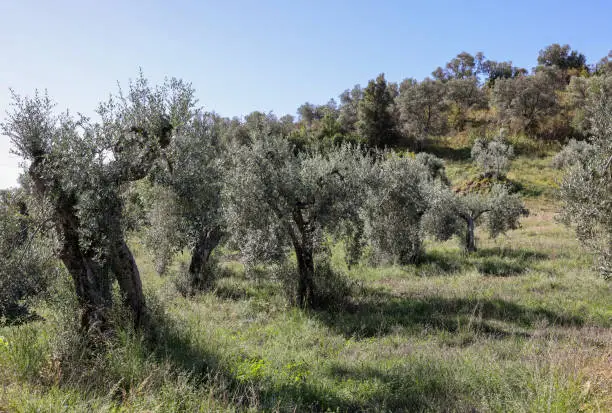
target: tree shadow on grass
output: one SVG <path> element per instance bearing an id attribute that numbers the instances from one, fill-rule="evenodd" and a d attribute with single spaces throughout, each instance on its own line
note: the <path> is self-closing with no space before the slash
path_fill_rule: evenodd
<path id="1" fill-rule="evenodd" d="M 288 411 L 326 411 L 330 409 L 336 411 L 358 411 L 362 410 L 357 404 L 343 398 L 326 388 L 301 379 L 273 381 L 269 378 L 257 376 L 245 379 L 236 370 L 235 363 L 240 361 L 223 357 L 221 353 L 223 349 L 213 348 L 202 342 L 194 342 L 189 334 L 176 327 L 175 322 L 162 315 L 157 314 L 154 319 L 155 324 L 148 336 L 147 342 L 150 353 L 161 361 L 169 362 L 178 369 L 188 373 L 196 386 L 207 389 L 207 393 L 219 400 L 224 400 L 239 410 Z M 248 362 L 253 355 L 244 355 L 242 362 Z"/>
<path id="2" fill-rule="evenodd" d="M 581 317 L 562 314 L 543 308 L 531 308 L 501 299 L 482 299 L 448 298 L 436 296 L 422 297 L 403 297 L 390 294 L 382 290 L 366 290 L 342 313 L 316 312 L 316 317 L 336 332 L 346 337 L 365 338 L 386 335 L 398 330 L 410 333 L 419 333 L 425 330 L 434 330 L 452 333 L 458 333 L 468 327 L 471 334 L 495 338 L 503 338 L 509 336 L 528 336 L 522 330 L 531 328 L 537 323 L 545 319 L 550 325 L 580 326 L 585 322 Z M 509 331 L 496 326 L 501 323 L 510 324 Z"/>
<path id="3" fill-rule="evenodd" d="M 540 261 L 547 259 L 548 256 L 539 252 L 523 249 L 484 248 L 472 254 L 468 254 L 460 250 L 442 251 L 432 251 L 427 253 L 416 267 L 417 273 L 422 276 L 432 276 L 457 273 L 467 268 L 475 268 L 480 274 L 491 276 L 513 276 L 522 274 L 531 268 Z"/>
<path id="4" fill-rule="evenodd" d="M 397 365 L 390 369 L 383 370 L 372 366 L 349 367 L 336 363 L 332 364 L 329 369 L 329 374 L 339 379 L 356 382 L 369 382 L 382 384 L 377 391 L 370 394 L 364 405 L 360 406 L 363 410 L 372 411 L 382 410 L 387 411 L 445 411 L 450 406 L 458 407 L 462 404 L 466 404 L 464 399 L 468 392 L 457 380 L 453 372 L 443 365 L 423 359 L 410 359 L 401 365 Z M 465 394 L 459 394 L 458 387 Z M 461 407 L 466 407 L 465 411 L 470 411 L 467 405 Z"/>
<path id="5" fill-rule="evenodd" d="M 471 159 L 471 148 L 469 147 L 454 148 L 446 146 L 441 145 L 436 143 L 430 142 L 425 146 L 425 151 L 443 159 L 455 161 L 467 161 Z"/>
<path id="6" fill-rule="evenodd" d="M 5 308 L 4 313 L 0 313 L 0 326 L 16 326 L 36 321 L 41 321 L 45 319 L 39 315 L 35 312 L 31 311 L 28 307 L 22 304 L 13 304 Z"/>
<path id="7" fill-rule="evenodd" d="M 231 406 L 241 410 L 255 409 L 265 411 L 336 411 L 347 412 L 370 411 L 437 411 L 431 406 L 453 406 L 460 398 L 456 386 L 448 387 L 455 380 L 452 373 L 427 361 L 411 364 L 409 369 L 401 368 L 386 372 L 372 367 L 355 368 L 333 361 L 328 369 L 323 369 L 323 376 L 316 376 L 327 380 L 316 380 L 309 377 L 281 379 L 261 376 L 245 380 L 238 375 L 235 368 L 221 354 L 222 349 L 210 348 L 204 343 L 194 343 L 187 334 L 173 327 L 173 321 L 161 318 L 156 321 L 160 324 L 149 338 L 150 352 L 163 361 L 168 361 L 177 368 L 190 374 L 195 385 L 202 388 L 218 400 L 226 400 Z M 354 389 L 350 383 L 362 383 L 366 390 Z"/>

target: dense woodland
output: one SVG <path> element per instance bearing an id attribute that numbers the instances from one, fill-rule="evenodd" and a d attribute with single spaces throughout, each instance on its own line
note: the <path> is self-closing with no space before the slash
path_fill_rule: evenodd
<path id="1" fill-rule="evenodd" d="M 64 314 L 53 334 L 61 338 L 41 357 L 45 365 L 33 373 L 39 386 L 41 371 L 53 370 L 58 377 L 41 386 L 70 386 L 87 379 L 77 366 L 94 366 L 98 357 L 118 350 L 125 334 L 136 336 L 140 351 L 162 361 L 172 342 L 173 321 L 167 319 L 167 308 L 174 306 L 146 287 L 141 279 L 143 258 L 157 275 L 148 274 L 176 293 L 185 308 L 220 292 L 237 265 L 246 281 L 278 287 L 285 307 L 328 320 L 353 314 L 371 317 L 357 306 L 368 287 L 353 276 L 355 270 L 384 273 L 388 267 L 417 272 L 431 264 L 441 244 L 458 241 L 458 257 L 443 265 L 453 266 L 491 254 L 505 260 L 505 252 L 489 248 L 480 253 L 479 243 L 520 228 L 534 205 L 539 215 L 543 203 L 556 205 L 559 220 L 572 230 L 589 257 L 584 266 L 604 286 L 612 274 L 612 52 L 593 65 L 567 45 L 552 44 L 539 52 L 536 67 L 530 70 L 487 59 L 483 54 L 462 52 L 423 80 L 407 79 L 394 83 L 381 74 L 364 86 L 356 85 L 325 104 L 305 103 L 297 109 L 297 117 L 259 112 L 229 119 L 197 106 L 196 91 L 185 81 L 172 78 L 155 87 L 142 74 L 98 106 L 96 119 L 59 110 L 48 95 L 40 93 L 25 97 L 15 93 L 1 129 L 25 164 L 19 187 L 0 193 L 0 322 L 12 329 L 39 323 L 59 308 Z M 276 398 L 273 394 L 291 394 L 290 389 L 258 390 L 257 403 L 235 400 L 248 392 L 245 381 L 256 387 L 262 366 L 249 360 L 251 372 L 234 371 L 224 394 L 233 394 L 224 409 L 305 410 L 447 410 L 462 400 L 442 401 L 434 396 L 432 404 L 407 400 L 369 405 L 326 401 L 312 394 Z M 517 174 L 508 174 L 519 159 L 533 159 L 558 174 L 557 186 L 544 201 L 536 202 Z M 121 382 L 110 397 L 118 408 L 140 383 Z M 0 336 L 0 366 L 12 366 L 10 341 Z M 208 391 L 206 380 L 188 379 L 190 392 Z M 201 366 L 185 364 L 181 374 L 201 374 Z M 95 394 L 104 385 L 93 385 L 82 394 Z M 216 374 L 209 360 L 204 372 Z M 170 410 L 191 410 L 195 407 L 174 407 Z M 32 373 L 28 366 L 14 371 Z M 14 379 L 28 380 L 15 372 Z"/>

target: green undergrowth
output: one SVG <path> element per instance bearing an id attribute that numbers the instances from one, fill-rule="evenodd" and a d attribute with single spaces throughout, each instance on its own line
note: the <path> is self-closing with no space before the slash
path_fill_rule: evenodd
<path id="1" fill-rule="evenodd" d="M 30 412 L 93 411 L 128 412 L 288 411 L 575 412 L 608 412 L 612 407 L 610 363 L 612 344 L 612 286 L 591 271 L 591 257 L 580 248 L 571 231 L 555 221 L 556 205 L 550 199 L 558 173 L 548 168 L 549 157 L 517 158 L 508 178 L 521 184 L 531 213 L 519 229 L 493 240 L 477 232 L 479 251 L 465 255 L 457 239 L 442 243 L 426 240 L 426 255 L 417 265 L 372 267 L 364 263 L 347 269 L 340 244 L 332 246 L 332 267 L 353 281 L 352 293 L 340 305 L 327 310 L 307 311 L 292 307 L 285 298 L 285 287 L 278 272 L 267 268 L 246 271 L 234 254 L 221 254 L 218 258 L 224 269 L 212 290 L 186 299 L 177 292 L 174 278 L 189 257 L 181 254 L 166 277 L 156 275 L 151 260 L 135 239 L 132 244 L 141 270 L 153 321 L 148 334 L 134 332 L 119 309 L 112 316 L 119 328 L 93 351 L 82 343 L 76 331 L 76 309 L 68 280 L 58 279 L 50 298 L 34 306 L 39 320 L 0 328 L 0 411 Z M 447 167 L 453 180 L 478 174 L 456 159 Z"/>

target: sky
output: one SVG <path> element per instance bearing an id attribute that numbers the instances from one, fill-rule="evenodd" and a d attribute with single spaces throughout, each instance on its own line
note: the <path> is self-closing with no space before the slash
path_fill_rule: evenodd
<path id="1" fill-rule="evenodd" d="M 138 74 L 139 67 L 153 83 L 164 81 L 164 77 L 177 77 L 193 83 L 202 108 L 230 117 L 245 115 L 255 110 L 272 111 L 278 115 L 295 114 L 297 107 L 306 102 L 323 104 L 356 84 L 364 85 L 382 72 L 390 82 L 410 78 L 423 79 L 463 50 L 473 54 L 481 50 L 491 60 L 511 60 L 517 66 L 531 68 L 536 66 L 538 51 L 553 43 L 567 44 L 587 56 L 587 63 L 595 63 L 612 49 L 612 1 L 516 0 L 511 2 L 479 1 L 338 0 L 175 1 L 0 0 L 0 119 L 4 119 L 10 103 L 9 87 L 22 95 L 30 95 L 37 89 L 46 90 L 60 108 L 92 115 L 98 103 Z M 16 185 L 19 159 L 9 153 L 11 146 L 8 137 L 0 136 L 0 189 Z"/>

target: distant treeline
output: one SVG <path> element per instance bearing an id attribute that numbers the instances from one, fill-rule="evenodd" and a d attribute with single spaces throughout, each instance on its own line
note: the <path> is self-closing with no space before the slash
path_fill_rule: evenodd
<path id="1" fill-rule="evenodd" d="M 338 101 L 334 99 L 319 105 L 306 102 L 297 109 L 297 117 L 286 115 L 278 118 L 273 113 L 253 112 L 243 118 L 220 118 L 224 136 L 230 141 L 246 142 L 250 133 L 264 129 L 287 136 L 296 144 L 312 141 L 355 141 L 374 146 L 393 146 L 397 145 L 419 149 L 429 137 L 471 134 L 481 137 L 493 134 L 502 126 L 510 135 L 521 134 L 534 139 L 564 141 L 569 138 L 584 139 L 588 128 L 584 121 L 583 107 L 589 78 L 612 73 L 612 51 L 596 64 L 588 64 L 584 55 L 566 45 L 553 44 L 540 51 L 537 60 L 538 65 L 530 71 L 513 65 L 511 61 L 500 62 L 487 59 L 482 52 L 473 54 L 461 52 L 442 67 L 435 68 L 431 76 L 421 81 L 409 78 L 397 83 L 388 81 L 382 73 L 365 87 L 358 85 L 341 93 Z"/>

